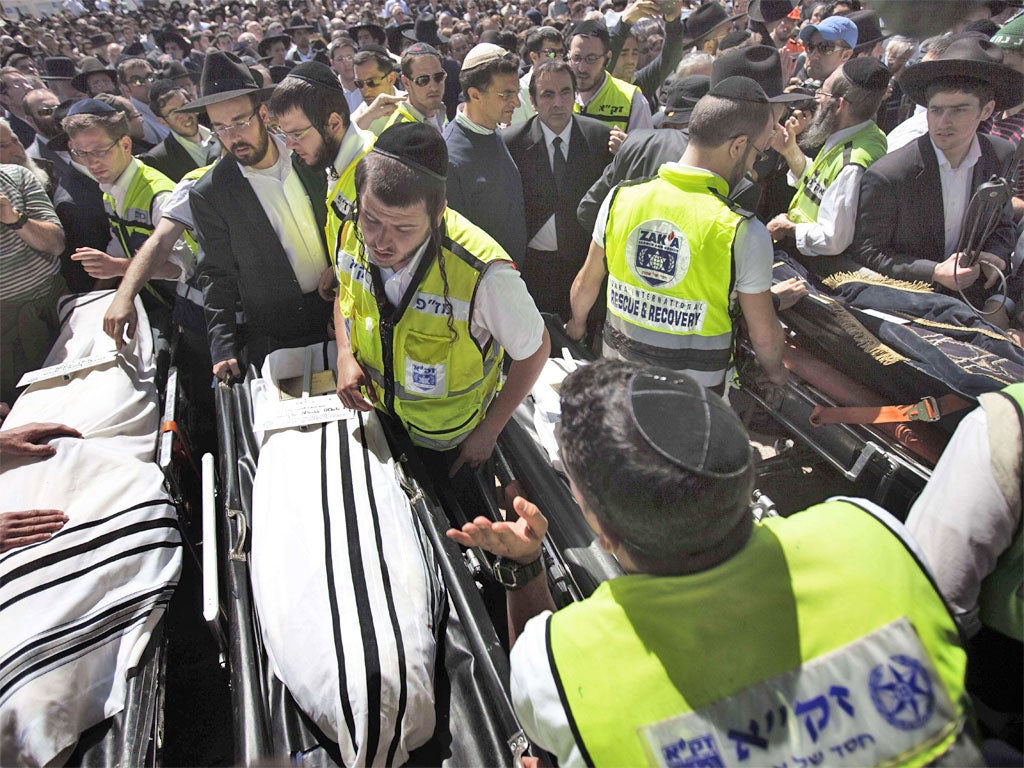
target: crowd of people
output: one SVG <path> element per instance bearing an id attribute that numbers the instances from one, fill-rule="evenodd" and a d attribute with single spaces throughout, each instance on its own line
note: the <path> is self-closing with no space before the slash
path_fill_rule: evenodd
<path id="1" fill-rule="evenodd" d="M 882 509 L 839 500 L 790 519 L 754 526 L 747 511 L 754 469 L 745 433 L 721 397 L 731 385 L 737 334 L 746 334 L 769 386 L 787 383 L 780 313 L 804 299 L 809 285 L 798 277 L 773 283 L 772 264 L 783 257 L 801 265 L 816 284 L 844 273 L 958 300 L 1020 347 L 1024 185 L 1018 148 L 1024 133 L 1024 17 L 1002 0 L 952 2 L 938 35 L 870 0 L 572 0 L 464 0 L 162 4 L 117 0 L 67 0 L 48 18 L 7 19 L 0 43 L 0 400 L 14 403 L 19 375 L 40 365 L 57 331 L 56 298 L 70 291 L 117 289 L 103 326 L 119 346 L 134 334 L 139 296 L 155 329 L 176 327 L 198 404 L 208 397 L 209 376 L 231 384 L 274 350 L 336 340 L 338 397 L 349 409 L 379 411 L 407 432 L 437 473 L 459 486 L 469 469 L 487 464 L 501 431 L 537 380 L 552 347 L 542 312 L 562 317 L 566 333 L 606 357 L 565 382 L 560 442 L 573 490 L 600 543 L 628 572 L 579 605 L 552 615 L 539 549 L 547 524 L 537 507 L 519 498 L 517 520 L 494 525 L 481 517 L 449 536 L 502 557 L 499 579 L 508 588 L 514 701 L 528 735 L 565 764 L 713 765 L 724 756 L 782 763 L 823 748 L 870 749 L 857 762 L 977 761 L 964 684 L 967 658 L 942 596 L 917 562 L 918 547 Z M 1020 429 L 991 439 L 1018 451 L 998 467 L 999 521 L 973 582 L 959 585 L 958 612 L 980 619 L 1016 645 L 1020 683 Z M 794 723 L 814 696 L 825 702 L 822 720 L 800 719 L 788 742 L 758 734 L 768 683 L 789 689 Z M 963 225 L 979 183 L 1009 180 L 979 228 Z M 889 691 L 908 674 L 923 676 L 930 696 L 927 715 Z M 915 532 L 934 558 L 953 546 L 948 537 L 926 535 L 929 509 L 919 509 Z M 871 682 L 854 690 L 822 682 L 863 673 Z M 64 523 L 47 509 L 39 515 L 46 534 Z M 998 735 L 1019 746 L 1019 723 Z M 752 648 L 744 626 L 764 626 Z M 799 685 L 788 677 L 798 668 L 813 670 Z M 834 727 L 821 742 L 832 700 Z"/>

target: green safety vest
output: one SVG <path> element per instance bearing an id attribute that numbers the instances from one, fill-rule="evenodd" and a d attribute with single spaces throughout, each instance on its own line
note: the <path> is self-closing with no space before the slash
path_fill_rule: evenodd
<path id="1" fill-rule="evenodd" d="M 486 270 L 497 261 L 509 261 L 507 255 L 489 235 L 449 208 L 444 215 L 441 244 L 447 281 L 447 297 L 453 311 L 454 339 L 445 305 L 445 285 L 438 262 L 428 245 L 401 305 L 393 309 L 383 297 L 380 303 L 392 313 L 382 319 L 377 297 L 385 294 L 379 270 L 369 264 L 354 221 L 345 222 L 341 235 L 341 246 L 337 255 L 340 311 L 348 321 L 351 348 L 357 360 L 367 369 L 379 408 L 399 418 L 415 444 L 440 451 L 454 448 L 481 422 L 498 389 L 503 349 L 493 338 L 481 349 L 471 333 L 472 308 L 477 288 Z"/>
<path id="2" fill-rule="evenodd" d="M 836 500 L 787 518 L 770 518 L 756 525 L 749 541 L 737 555 L 708 570 L 684 576 L 627 575 L 604 583 L 587 599 L 552 614 L 547 629 L 548 653 L 558 690 L 583 759 L 595 766 L 816 765 L 838 754 L 851 765 L 887 764 L 924 765 L 947 752 L 964 726 L 966 654 L 959 642 L 955 623 L 937 589 L 903 543 L 882 521 L 852 503 Z"/>
<path id="3" fill-rule="evenodd" d="M 1009 548 L 1001 554 L 992 573 L 983 581 L 979 599 L 979 614 L 983 624 L 1007 636 L 1024 642 L 1024 535 L 1022 531 L 1022 522 L 1018 520 L 1017 530 Z M 1017 426 L 989 422 L 990 449 L 994 451 L 1019 448 L 1024 428 L 1024 383 L 1016 383 L 1002 390 L 1001 395 L 1013 400 L 1019 419 Z M 1018 464 L 1016 482 L 1019 491 L 1024 497 L 1024 488 L 1020 488 L 1022 481 L 1022 473 Z M 1010 440 L 1016 440 L 1016 445 L 1011 447 Z M 985 395 L 981 401 L 984 406 Z"/>
<path id="4" fill-rule="evenodd" d="M 819 208 L 825 192 L 844 167 L 852 164 L 867 168 L 887 152 L 887 138 L 874 122 L 870 122 L 843 143 L 835 145 L 827 150 L 823 148 L 798 183 L 798 189 L 792 200 L 788 213 L 790 219 L 796 223 L 812 223 L 817 221 Z"/>
<path id="5" fill-rule="evenodd" d="M 365 133 L 363 147 L 351 163 L 334 182 L 327 195 L 327 216 L 325 228 L 326 240 L 332 264 L 336 271 L 334 260 L 340 233 L 344 222 L 354 214 L 356 200 L 355 173 L 359 161 L 372 150 L 376 137 L 368 131 Z"/>
<path id="6" fill-rule="evenodd" d="M 576 102 L 574 106 L 574 111 L 602 121 L 615 128 L 626 131 L 629 123 L 634 95 L 639 90 L 637 86 L 614 77 L 606 71 L 604 82 L 597 92 L 587 105 L 583 106 Z"/>
<path id="7" fill-rule="evenodd" d="M 662 166 L 656 178 L 618 186 L 613 192 L 605 234 L 606 263 L 608 272 L 607 321 L 614 333 L 605 335 L 607 344 L 622 351 L 630 350 L 651 357 L 655 349 L 665 351 L 657 356 L 662 364 L 675 369 L 714 372 L 726 370 L 732 357 L 733 323 L 730 298 L 734 283 L 733 244 L 739 223 L 753 215 L 735 206 L 727 197 L 729 189 L 725 180 L 711 172 L 670 163 Z"/>

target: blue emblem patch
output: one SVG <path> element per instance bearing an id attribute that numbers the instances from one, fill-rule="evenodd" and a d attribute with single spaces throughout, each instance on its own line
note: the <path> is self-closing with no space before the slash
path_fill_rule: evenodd
<path id="1" fill-rule="evenodd" d="M 665 765 L 669 768 L 724 768 L 725 763 L 722 758 L 713 735 L 711 733 L 687 739 L 683 738 L 671 744 L 662 745 L 661 750 Z"/>
<path id="2" fill-rule="evenodd" d="M 432 366 L 426 366 L 418 364 L 414 364 L 412 370 L 412 381 L 418 388 L 426 390 L 435 388 L 437 385 L 437 374 L 436 367 Z"/>
<path id="3" fill-rule="evenodd" d="M 931 719 L 935 708 L 935 695 L 930 674 L 924 666 L 915 658 L 903 654 L 891 656 L 889 663 L 876 665 L 869 675 L 869 686 L 873 705 L 890 726 L 907 731 L 922 727 Z"/>
<path id="4" fill-rule="evenodd" d="M 635 272 L 642 280 L 652 287 L 659 287 L 676 281 L 681 241 L 679 234 L 674 231 L 664 232 L 640 227 L 636 243 Z"/>

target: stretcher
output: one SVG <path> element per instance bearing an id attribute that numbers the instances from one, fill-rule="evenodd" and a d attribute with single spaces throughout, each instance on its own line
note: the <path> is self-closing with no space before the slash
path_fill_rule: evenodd
<path id="1" fill-rule="evenodd" d="M 785 363 L 792 376 L 783 389 L 766 386 L 749 343 L 741 340 L 737 355 L 739 377 L 745 391 L 793 436 L 803 450 L 773 460 L 775 468 L 810 454 L 821 459 L 898 517 L 904 518 L 923 487 L 957 424 L 976 402 L 976 396 L 1024 379 L 1024 355 L 1002 332 L 977 317 L 956 299 L 933 294 L 923 286 L 901 284 L 866 273 L 844 273 L 820 282 L 797 263 L 787 259 L 775 264 L 774 279 L 779 282 L 795 275 L 809 280 L 810 294 L 780 315 L 787 332 Z"/>
<path id="2" fill-rule="evenodd" d="M 0 746 L 0 764 L 152 765 L 159 762 L 162 740 L 165 647 L 164 614 L 181 572 L 180 502 L 167 489 L 177 483 L 179 463 L 170 453 L 162 467 L 157 457 L 162 423 L 176 421 L 175 376 L 160 372 L 160 357 L 169 366 L 170 352 L 159 354 L 141 302 L 135 300 L 140 322 L 135 339 L 119 354 L 102 330 L 102 318 L 113 292 L 105 291 L 63 297 L 58 307 L 62 330 L 44 365 L 45 375 L 27 387 L 3 425 L 5 430 L 33 422 L 60 422 L 79 430 L 83 437 L 52 440 L 57 453 L 48 459 L 4 458 L 0 478 L 4 510 L 54 508 L 64 510 L 69 522 L 49 539 L 0 555 Z"/>
<path id="3" fill-rule="evenodd" d="M 286 350 L 271 354 L 261 374 L 251 369 L 245 382 L 218 388 L 216 398 L 220 452 L 218 484 L 207 473 L 204 512 L 204 615 L 221 647 L 231 682 L 236 763 L 246 764 L 285 759 L 316 765 L 406 762 L 417 765 L 511 765 L 528 747 L 508 700 L 508 661 L 463 553 L 444 534 L 449 518 L 421 484 L 423 469 L 410 445 L 371 412 L 288 426 L 267 417 L 268 381 L 279 391 L 282 378 L 297 378 L 298 396 L 315 406 L 315 379 L 337 358 L 332 345 L 315 345 L 307 350 Z M 299 609 L 276 602 L 262 564 L 269 564 L 285 583 L 294 585 L 294 576 L 281 570 L 289 555 L 324 569 L 328 551 L 336 574 L 345 556 L 338 547 L 358 524 L 360 537 L 366 537 L 370 520 L 392 520 L 394 527 L 376 541 L 359 538 L 362 568 L 367 585 L 378 561 L 375 552 L 405 536 L 410 548 L 406 557 L 381 557 L 391 580 L 374 605 L 399 602 L 399 590 L 426 596 L 421 629 L 433 633 L 433 689 L 414 698 L 411 681 L 404 707 L 419 706 L 419 721 L 407 725 L 397 750 L 378 749 L 371 761 L 366 742 L 396 743 L 395 713 L 387 711 L 393 668 L 383 663 L 393 642 L 378 632 L 381 613 L 370 616 L 358 598 L 364 584 L 332 577 L 335 605 L 313 588 L 290 592 Z M 316 665 L 319 654 L 288 644 L 290 631 L 314 646 L 324 632 L 345 631 L 362 622 L 374 624 L 374 633 L 362 632 L 360 641 L 343 642 L 346 658 L 380 658 L 380 697 L 364 696 L 369 676 L 353 675 L 348 663 L 347 697 L 338 695 L 338 667 L 322 676 L 322 686 L 313 685 L 300 667 Z M 294 504 L 278 503 L 278 513 L 294 515 L 305 527 L 329 525 L 332 544 L 306 551 L 264 505 L 270 485 L 295 492 Z M 312 442 L 323 446 L 323 486 L 326 496 L 307 501 L 302 490 L 303 468 L 286 464 Z M 413 619 L 405 618 L 401 638 L 414 639 Z M 331 713 L 317 704 L 327 697 L 338 704 Z M 434 699 L 428 716 L 422 712 L 427 693 Z M 424 643 L 423 664 L 429 662 L 430 643 Z M 340 408 L 331 385 L 329 398 Z M 299 376 L 277 376 L 286 369 Z M 362 491 L 372 487 L 372 502 Z M 343 457 L 339 474 L 336 451 Z M 329 522 L 309 522 L 318 515 Z M 212 470 L 212 456 L 203 460 Z M 316 528 L 321 539 L 327 528 Z"/>

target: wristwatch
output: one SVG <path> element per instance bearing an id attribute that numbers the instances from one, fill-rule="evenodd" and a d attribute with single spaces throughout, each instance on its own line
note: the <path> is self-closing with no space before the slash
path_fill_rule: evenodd
<path id="1" fill-rule="evenodd" d="M 532 580 L 544 570 L 543 556 L 539 554 L 535 560 L 527 564 L 522 564 L 517 561 L 502 557 L 498 557 L 493 567 L 493 574 L 496 581 L 510 591 L 515 591 L 523 588 Z"/>
<path id="2" fill-rule="evenodd" d="M 19 213 L 19 218 L 13 223 L 3 225 L 9 229 L 14 230 L 21 229 L 29 219 L 27 212 L 23 211 Z"/>

